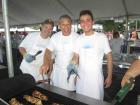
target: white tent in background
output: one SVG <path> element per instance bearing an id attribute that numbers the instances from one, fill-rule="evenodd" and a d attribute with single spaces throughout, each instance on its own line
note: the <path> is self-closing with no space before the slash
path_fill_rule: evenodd
<path id="1" fill-rule="evenodd" d="M 96 19 L 115 18 L 119 18 L 127 16 L 131 18 L 135 18 L 140 16 L 140 8 L 139 3 L 140 5 L 140 0 L 7 0 L 8 2 L 8 7 L 9 15 L 8 13 L 9 19 L 9 24 L 12 25 L 27 25 L 39 23 L 46 19 L 47 18 L 51 18 L 55 21 L 57 21 L 60 15 L 65 14 L 67 14 L 71 16 L 74 20 L 78 18 L 79 12 L 84 9 L 88 9 L 92 11 Z M 2 15 L 1 4 L 0 6 L 0 26 L 3 26 L 3 22 Z"/>
<path id="2" fill-rule="evenodd" d="M 37 30 L 33 29 L 29 27 L 19 28 L 16 27 L 16 28 L 11 27 L 10 30 L 11 31 L 25 31 L 29 32 L 40 31 L 39 29 Z M 5 31 L 3 27 L 2 29 L 1 27 L 0 32 L 4 32 Z"/>

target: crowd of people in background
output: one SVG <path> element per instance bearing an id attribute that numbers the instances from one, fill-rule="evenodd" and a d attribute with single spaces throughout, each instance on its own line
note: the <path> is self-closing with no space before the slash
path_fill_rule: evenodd
<path id="1" fill-rule="evenodd" d="M 10 32 L 11 42 L 11 47 L 12 49 L 14 62 L 17 62 L 15 64 L 19 65 L 20 59 L 19 61 L 20 55 L 18 49 L 19 44 L 21 43 L 24 38 L 28 35 L 28 33 L 24 31 L 23 32 L 15 31 L 16 32 L 12 31 Z M 1 31 L 0 36 L 0 64 L 7 65 L 6 56 L 6 38 L 5 40 L 6 37 L 3 31 L 2 33 Z M 15 68 L 17 68 L 16 66 Z"/>

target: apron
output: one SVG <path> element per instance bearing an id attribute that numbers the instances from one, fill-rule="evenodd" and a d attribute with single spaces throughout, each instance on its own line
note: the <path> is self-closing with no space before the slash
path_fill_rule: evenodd
<path id="1" fill-rule="evenodd" d="M 21 69 L 23 73 L 28 73 L 32 75 L 35 79 L 36 81 L 41 80 L 43 80 L 43 78 L 41 74 L 39 72 L 40 67 L 43 63 L 43 60 L 47 44 L 48 44 L 49 38 L 45 39 L 43 39 L 39 36 L 40 37 L 37 37 L 36 41 L 34 43 L 32 48 L 28 53 L 33 55 L 37 53 L 37 52 L 41 50 L 43 52 L 41 53 L 40 54 L 36 56 L 36 60 L 35 60 L 30 63 L 26 62 L 23 58 L 23 60 L 21 64 L 20 69 Z M 47 77 L 47 75 L 44 75 L 44 79 L 48 78 Z"/>
<path id="2" fill-rule="evenodd" d="M 67 70 L 67 66 L 71 60 L 73 55 L 72 49 L 73 47 L 73 38 L 72 36 L 68 36 L 66 39 L 62 36 L 61 36 L 59 41 L 57 41 L 57 45 L 54 52 L 55 56 L 55 63 L 53 67 L 52 75 L 51 79 L 52 77 L 52 81 L 53 85 L 58 87 L 61 88 L 72 91 L 76 90 L 75 89 L 75 76 L 76 76 L 75 74 L 71 75 L 69 82 L 67 82 L 68 73 Z"/>
<path id="3" fill-rule="evenodd" d="M 96 44 L 93 40 L 92 45 L 86 45 L 81 48 L 79 54 L 79 68 L 78 73 L 80 78 L 77 78 L 76 87 L 76 92 L 82 94 L 96 99 L 103 100 L 104 91 L 103 90 L 103 79 L 102 66 L 102 62 L 101 64 L 102 60 L 103 54 L 97 44 Z"/>

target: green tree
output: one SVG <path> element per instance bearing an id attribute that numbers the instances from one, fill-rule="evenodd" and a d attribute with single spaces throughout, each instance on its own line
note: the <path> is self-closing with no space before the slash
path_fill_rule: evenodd
<path id="1" fill-rule="evenodd" d="M 129 25 L 130 29 L 135 29 L 136 27 L 136 20 L 130 20 Z M 137 22 L 137 29 L 140 29 L 140 21 L 138 19 Z"/>
<path id="2" fill-rule="evenodd" d="M 115 22 L 117 31 L 124 31 L 125 30 L 124 23 L 125 22 L 117 22 L 116 24 Z"/>
<path id="3" fill-rule="evenodd" d="M 105 32 L 115 30 L 120 31 L 124 31 L 125 27 L 124 26 L 124 22 L 116 22 L 113 20 L 99 20 L 101 21 L 97 21 L 96 23 L 101 24 L 103 25 L 104 31 L 107 31 Z"/>

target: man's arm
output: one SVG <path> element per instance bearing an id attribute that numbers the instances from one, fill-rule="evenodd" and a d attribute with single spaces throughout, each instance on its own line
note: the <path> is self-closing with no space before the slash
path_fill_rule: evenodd
<path id="1" fill-rule="evenodd" d="M 111 85 L 112 81 L 112 66 L 113 68 L 112 63 L 112 52 L 111 52 L 106 55 L 107 61 L 107 68 L 108 72 L 107 70 L 108 74 L 107 77 L 105 81 L 105 88 L 107 88 Z"/>
<path id="2" fill-rule="evenodd" d="M 75 64 L 79 64 L 79 55 L 76 53 L 74 53 L 73 57 L 70 63 Z"/>
<path id="3" fill-rule="evenodd" d="M 46 49 L 44 57 L 44 64 L 50 64 L 51 60 L 52 52 L 48 49 Z"/>
<path id="4" fill-rule="evenodd" d="M 134 61 L 128 70 L 123 77 L 122 81 L 121 82 L 121 86 L 123 87 L 124 86 L 127 81 L 128 83 L 129 78 L 134 77 L 134 78 L 139 75 L 140 75 L 140 60 L 135 60 L 137 61 Z"/>
<path id="5" fill-rule="evenodd" d="M 50 79 L 51 75 L 51 74 L 53 70 L 54 59 L 51 59 L 50 64 L 49 70 L 48 73 L 48 79 Z"/>
<path id="6" fill-rule="evenodd" d="M 23 57 L 24 57 L 26 53 L 27 53 L 25 48 L 23 47 L 19 47 L 19 51 Z"/>
<path id="7" fill-rule="evenodd" d="M 67 81 L 68 79 L 68 82 L 70 77 L 72 73 L 72 70 L 77 76 L 76 75 L 74 82 L 75 80 L 75 84 L 76 84 L 76 80 L 78 75 L 76 67 L 77 64 L 79 64 L 79 55 L 75 53 L 73 53 L 73 55 L 72 59 L 67 67 L 68 73 Z"/>
<path id="8" fill-rule="evenodd" d="M 47 73 L 50 67 L 51 61 L 52 52 L 48 49 L 46 49 L 44 56 L 44 62 L 42 66 L 41 66 L 39 71 L 40 71 L 41 74 L 43 74 Z"/>

